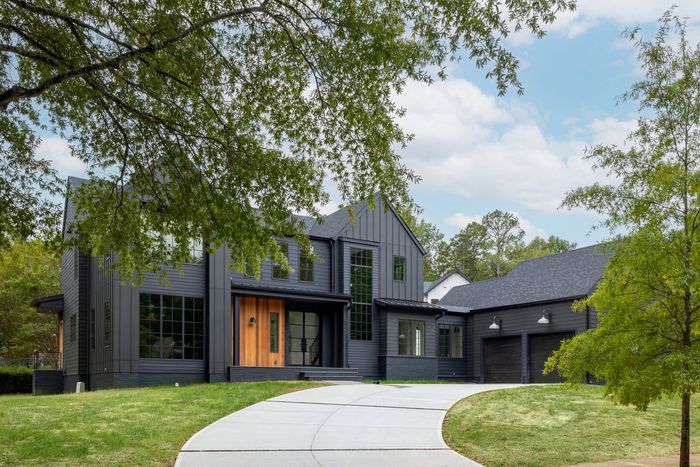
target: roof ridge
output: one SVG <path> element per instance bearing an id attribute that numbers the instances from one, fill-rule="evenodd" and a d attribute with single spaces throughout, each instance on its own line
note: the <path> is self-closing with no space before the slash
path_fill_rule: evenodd
<path id="1" fill-rule="evenodd" d="M 556 253 L 552 253 L 547 255 L 530 258 L 525 259 L 519 262 L 513 269 L 513 270 L 522 264 L 530 261 L 539 260 L 552 257 L 571 253 L 602 246 L 606 243 L 598 243 L 596 244 L 590 245 L 560 252 Z"/>

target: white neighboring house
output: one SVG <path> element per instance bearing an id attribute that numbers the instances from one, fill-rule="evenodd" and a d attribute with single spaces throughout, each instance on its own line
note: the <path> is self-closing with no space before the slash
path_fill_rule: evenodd
<path id="1" fill-rule="evenodd" d="M 424 293 L 423 297 L 425 302 L 432 303 L 437 303 L 454 287 L 469 284 L 471 280 L 459 270 L 454 270 L 447 273 L 438 279 L 432 282 L 424 282 Z"/>

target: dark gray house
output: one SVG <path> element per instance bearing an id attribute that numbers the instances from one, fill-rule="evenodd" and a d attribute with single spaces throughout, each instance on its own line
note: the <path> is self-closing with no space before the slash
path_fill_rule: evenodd
<path id="1" fill-rule="evenodd" d="M 90 389 L 141 385 L 272 379 L 325 378 L 436 378 L 439 372 L 436 318 L 445 311 L 442 307 L 423 302 L 423 248 L 392 206 L 377 194 L 375 210 L 362 203 L 354 208 L 354 223 L 346 210 L 335 211 L 320 224 L 306 218 L 316 260 L 305 256 L 291 237 L 279 240 L 293 270 L 286 272 L 270 261 L 264 263 L 260 280 L 229 268 L 230 251 L 225 246 L 210 255 L 196 241 L 191 244 L 191 263 L 184 265 L 183 274 L 169 270 L 169 286 L 162 286 L 155 276 L 148 275 L 138 288 L 122 284 L 118 277 L 99 267 L 99 258 L 74 250 L 66 251 L 62 257 L 61 295 L 34 300 L 37 310 L 58 315 L 63 387 L 70 392 L 80 380 Z M 68 198 L 65 204 L 63 235 L 69 237 L 77 206 Z M 74 189 L 84 181 L 72 177 L 68 181 Z M 102 259 L 107 265 L 119 259 L 113 255 Z"/>
<path id="2" fill-rule="evenodd" d="M 576 313 L 571 310 L 573 302 L 592 293 L 605 270 L 610 255 L 603 246 L 593 246 L 521 262 L 505 277 L 476 282 L 451 289 L 438 304 L 449 310 L 447 315 L 453 321 L 462 315 L 466 328 L 466 351 L 468 355 L 467 372 L 470 378 L 482 382 L 512 382 L 535 383 L 560 381 L 556 375 L 541 375 L 544 363 L 553 350 L 558 348 L 562 340 L 596 326 L 597 318 L 594 310 Z"/>

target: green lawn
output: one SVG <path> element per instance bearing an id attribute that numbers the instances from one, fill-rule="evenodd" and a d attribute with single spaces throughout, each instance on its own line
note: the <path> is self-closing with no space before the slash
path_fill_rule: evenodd
<path id="1" fill-rule="evenodd" d="M 640 412 L 630 407 L 617 406 L 602 398 L 602 388 L 595 386 L 584 386 L 578 391 L 564 391 L 557 385 L 527 387 L 479 394 L 460 401 L 448 413 L 443 426 L 443 436 L 449 446 L 466 456 L 488 466 L 520 466 L 563 465 L 585 462 L 658 456 L 677 454 L 679 446 L 680 404 L 679 399 L 665 399 L 652 404 L 646 412 Z M 700 453 L 700 397 L 692 400 L 691 450 Z"/>
<path id="2" fill-rule="evenodd" d="M 188 438 L 208 424 L 234 411 L 262 400 L 291 391 L 319 386 L 309 382 L 264 382 L 260 383 L 233 383 L 205 384 L 180 387 L 159 387 L 97 391 L 80 394 L 35 397 L 27 395 L 0 396 L 0 465 L 56 465 L 67 466 L 88 464 L 101 466 L 172 465 L 181 447 Z"/>

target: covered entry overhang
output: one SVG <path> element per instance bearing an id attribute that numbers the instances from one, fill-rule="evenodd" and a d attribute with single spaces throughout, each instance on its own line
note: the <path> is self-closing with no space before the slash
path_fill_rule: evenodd
<path id="1" fill-rule="evenodd" d="M 231 380 L 270 379 L 298 379 L 312 374 L 316 375 L 328 370 L 333 370 L 326 376 L 339 375 L 347 365 L 347 338 L 344 323 L 348 312 L 351 296 L 343 294 L 234 283 L 231 288 L 232 298 L 231 360 L 233 364 L 229 371 Z"/>
<path id="2" fill-rule="evenodd" d="M 62 313 L 64 308 L 64 297 L 63 294 L 55 295 L 32 299 L 31 305 L 37 309 L 37 312 L 46 313 Z"/>

